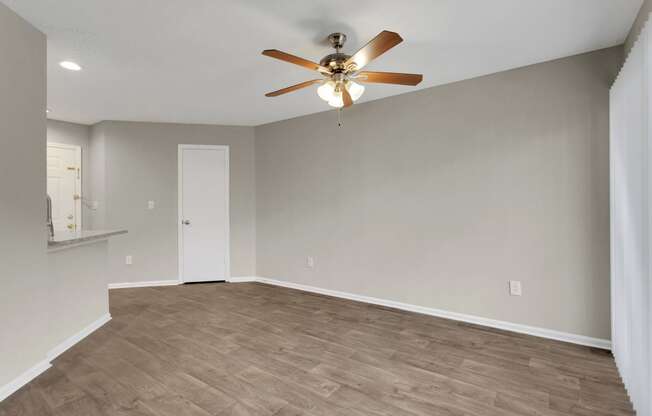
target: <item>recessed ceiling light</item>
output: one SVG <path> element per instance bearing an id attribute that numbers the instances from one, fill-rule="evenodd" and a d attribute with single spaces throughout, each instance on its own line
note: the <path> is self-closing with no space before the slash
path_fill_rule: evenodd
<path id="1" fill-rule="evenodd" d="M 83 68 L 80 65 L 74 62 L 70 61 L 62 61 L 61 63 L 60 61 L 60 66 L 66 69 L 74 71 L 79 71 Z"/>

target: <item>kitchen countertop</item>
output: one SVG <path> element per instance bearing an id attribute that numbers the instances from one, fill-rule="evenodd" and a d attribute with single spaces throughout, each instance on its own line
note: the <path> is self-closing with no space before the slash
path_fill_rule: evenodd
<path id="1" fill-rule="evenodd" d="M 48 241 L 48 249 L 56 249 L 88 242 L 105 239 L 109 237 L 128 233 L 126 229 L 118 229 L 114 230 L 82 230 L 70 233 L 67 232 L 57 235 L 52 239 Z"/>

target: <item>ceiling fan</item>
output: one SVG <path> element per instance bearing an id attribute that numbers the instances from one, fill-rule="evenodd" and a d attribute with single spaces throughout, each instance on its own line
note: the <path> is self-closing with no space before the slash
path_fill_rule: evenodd
<path id="1" fill-rule="evenodd" d="M 345 34 L 339 32 L 330 34 L 328 38 L 336 52 L 323 57 L 319 64 L 275 49 L 265 50 L 261 54 L 317 71 L 321 74 L 324 78 L 311 80 L 265 94 L 269 97 L 275 97 L 316 84 L 321 84 L 317 90 L 319 97 L 328 102 L 332 106 L 337 108 L 348 107 L 360 98 L 364 91 L 364 86 L 358 83 L 379 83 L 417 86 L 422 80 L 423 76 L 419 74 L 362 71 L 363 67 L 376 58 L 403 41 L 398 33 L 384 30 L 353 55 L 343 54 L 341 50 L 347 38 Z"/>

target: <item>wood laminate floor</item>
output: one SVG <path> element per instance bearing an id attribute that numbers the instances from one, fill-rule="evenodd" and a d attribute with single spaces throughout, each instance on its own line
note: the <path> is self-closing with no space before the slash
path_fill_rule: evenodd
<path id="1" fill-rule="evenodd" d="M 0 404 L 0 415 L 209 416 L 245 415 L 278 416 L 359 416 L 366 415 L 399 416 L 443 415 L 447 416 L 532 415 L 576 416 L 633 415 L 632 409 L 609 352 L 421 315 L 255 283 L 223 284 L 111 290 L 110 301 L 113 320 L 56 359 L 53 367 Z"/>

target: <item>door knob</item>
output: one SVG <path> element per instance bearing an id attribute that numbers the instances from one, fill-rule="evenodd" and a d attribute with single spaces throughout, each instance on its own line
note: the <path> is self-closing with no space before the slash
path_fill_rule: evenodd
<path id="1" fill-rule="evenodd" d="M 190 225 L 190 221 L 188 220 L 184 220 L 183 219 L 182 224 L 186 225 Z"/>

